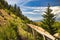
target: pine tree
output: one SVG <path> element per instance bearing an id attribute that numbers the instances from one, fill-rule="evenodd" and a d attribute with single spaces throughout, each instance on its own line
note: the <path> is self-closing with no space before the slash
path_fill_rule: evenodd
<path id="1" fill-rule="evenodd" d="M 14 6 L 14 11 L 16 11 L 17 7 L 16 3 Z"/>
<path id="2" fill-rule="evenodd" d="M 52 25 L 54 24 L 55 20 L 55 16 L 52 12 L 51 14 L 52 10 L 50 9 L 50 5 L 48 3 L 48 7 L 46 11 L 45 10 L 45 14 L 43 14 L 43 18 L 44 18 L 42 22 L 45 26 L 46 25 L 48 26 L 44 29 L 47 29 L 48 27 L 49 32 L 53 35 L 55 32 L 55 30 Z"/>

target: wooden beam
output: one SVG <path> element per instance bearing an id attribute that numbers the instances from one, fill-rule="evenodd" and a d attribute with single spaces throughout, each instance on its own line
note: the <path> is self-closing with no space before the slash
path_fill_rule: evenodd
<path id="1" fill-rule="evenodd" d="M 35 30 L 39 33 L 53 40 L 55 40 L 55 36 L 54 38 L 50 33 L 46 31 L 42 28 L 31 24 L 27 24 L 28 26 Z"/>

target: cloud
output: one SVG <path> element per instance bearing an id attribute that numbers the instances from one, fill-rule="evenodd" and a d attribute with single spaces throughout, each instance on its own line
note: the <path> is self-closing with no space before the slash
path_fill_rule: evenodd
<path id="1" fill-rule="evenodd" d="M 44 13 L 46 11 L 47 7 L 22 7 L 22 12 L 24 15 L 27 16 L 30 20 L 42 20 L 44 18 L 42 16 Z M 51 7 L 51 9 L 53 10 L 52 13 L 56 14 L 56 16 L 57 18 L 60 18 L 60 6 L 54 6 L 54 7 Z M 30 11 L 28 11 L 29 9 Z M 32 18 L 31 15 L 32 15 Z M 33 10 L 31 11 L 31 10 Z M 24 11 L 25 10 L 25 11 Z M 27 10 L 27 11 L 26 10 Z M 38 15 L 38 16 L 37 15 Z M 58 15 L 58 16 L 57 16 Z M 37 16 L 37 17 L 36 17 Z"/>
<path id="2" fill-rule="evenodd" d="M 33 21 L 38 20 L 42 20 L 43 18 L 44 17 L 40 17 L 34 18 L 28 17 L 29 19 Z"/>
<path id="3" fill-rule="evenodd" d="M 13 5 L 18 3 L 19 0 L 6 0 L 8 3 L 9 4 Z"/>
<path id="4" fill-rule="evenodd" d="M 28 2 L 33 0 L 4 0 L 8 2 L 8 4 L 14 5 L 15 4 L 19 5 L 17 6 L 22 6 Z"/>
<path id="5" fill-rule="evenodd" d="M 52 11 L 53 9 L 52 13 L 57 14 L 60 12 L 60 6 L 55 6 L 57 7 L 51 7 Z"/>
<path id="6" fill-rule="evenodd" d="M 28 12 L 21 12 L 24 14 L 32 14 L 33 15 L 38 13 Z"/>

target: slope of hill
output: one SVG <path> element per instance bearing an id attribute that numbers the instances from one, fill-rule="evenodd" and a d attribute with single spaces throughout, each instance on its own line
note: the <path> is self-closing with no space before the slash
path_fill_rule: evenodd
<path id="1" fill-rule="evenodd" d="M 23 23 L 23 20 L 18 17 L 11 12 L 10 15 L 5 11 L 7 10 L 0 9 L 0 40 L 12 40 L 10 39 L 15 40 L 19 39 L 26 40 L 28 38 L 28 40 L 34 40 L 34 38 L 31 33 L 29 33 L 22 28 L 23 27 L 25 27 L 27 25 Z M 28 37 L 27 36 L 28 33 Z M 31 36 L 30 37 L 30 35 L 31 35 Z"/>
<path id="2" fill-rule="evenodd" d="M 4 0 L 0 0 L 0 40 L 34 40 L 34 36 L 30 33 L 26 30 L 28 30 L 27 27 L 26 23 L 29 23 L 33 21 L 31 21 L 26 17 L 24 15 L 23 16 L 21 11 L 20 8 L 15 5 L 14 7 L 10 5 L 8 5 L 8 3 Z"/>

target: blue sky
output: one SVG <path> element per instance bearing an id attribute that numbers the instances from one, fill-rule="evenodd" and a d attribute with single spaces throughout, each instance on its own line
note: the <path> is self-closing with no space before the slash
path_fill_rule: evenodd
<path id="1" fill-rule="evenodd" d="M 45 12 L 48 4 L 48 2 L 51 6 L 51 8 L 53 11 L 51 12 L 57 15 L 58 15 L 57 18 L 58 20 L 60 17 L 60 0 L 6 0 L 8 3 L 12 5 L 17 4 L 17 6 L 20 6 L 22 13 L 29 18 L 29 19 L 34 21 L 35 20 L 42 20 L 43 19 L 42 15 L 44 14 L 44 10 Z"/>

